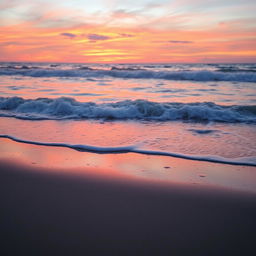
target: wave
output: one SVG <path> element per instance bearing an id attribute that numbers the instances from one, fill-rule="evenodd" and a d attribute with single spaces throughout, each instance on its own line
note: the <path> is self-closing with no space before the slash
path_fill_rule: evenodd
<path id="1" fill-rule="evenodd" d="M 129 100 L 112 103 L 105 103 L 97 104 L 93 102 L 79 102 L 72 98 L 65 97 L 53 99 L 46 98 L 30 99 L 24 99 L 20 97 L 0 97 L 0 116 L 5 117 L 11 117 L 32 120 L 48 120 L 77 119 L 94 119 L 117 120 L 125 120 L 129 119 L 138 120 L 161 121 L 173 121 L 177 120 L 195 122 L 206 122 L 211 121 L 233 123 L 256 123 L 256 105 L 248 106 L 232 105 L 234 106 L 224 106 L 209 102 L 197 103 L 174 103 L 170 102 L 162 103 L 153 102 L 145 100 Z"/>
<path id="2" fill-rule="evenodd" d="M 123 67 L 119 68 L 121 67 L 114 67 L 116 66 L 112 67 L 111 66 L 111 70 L 126 71 L 137 71 L 146 70 L 138 67 Z"/>
<path id="3" fill-rule="evenodd" d="M 230 66 L 232 67 L 221 67 L 218 69 L 217 70 L 217 71 L 224 72 L 254 72 L 255 74 L 256 70 L 255 68 L 242 68 L 236 67 Z"/>
<path id="4" fill-rule="evenodd" d="M 87 145 L 76 145 L 64 143 L 55 143 L 41 142 L 25 140 L 21 139 L 8 135 L 0 135 L 0 138 L 4 138 L 12 140 L 18 142 L 23 143 L 43 146 L 64 147 L 73 149 L 82 152 L 89 152 L 101 154 L 108 154 L 113 153 L 117 154 L 124 153 L 135 153 L 149 155 L 156 155 L 167 156 L 185 159 L 189 160 L 209 162 L 224 164 L 235 165 L 256 166 L 256 161 L 255 157 L 249 157 L 229 159 L 227 158 L 216 156 L 200 156 L 188 155 L 170 152 L 162 151 L 157 151 L 141 149 L 136 147 L 132 145 L 128 146 L 116 147 L 102 147 Z"/>
<path id="5" fill-rule="evenodd" d="M 109 70 L 97 69 L 86 67 L 71 69 L 53 69 L 36 68 L 24 66 L 24 67 L 13 68 L 7 67 L 0 69 L 0 75 L 8 75 L 10 76 L 17 75 L 35 77 L 71 77 L 100 78 L 108 76 L 109 77 L 131 79 L 153 79 L 176 80 L 206 81 L 222 81 L 245 82 L 256 82 L 256 72 L 252 72 L 244 71 L 235 72 L 232 70 L 228 71 L 226 68 L 224 73 L 224 70 L 214 71 L 203 70 L 197 71 L 181 71 L 183 70 L 175 71 L 167 71 L 145 70 L 138 68 L 121 68 L 113 67 Z"/>

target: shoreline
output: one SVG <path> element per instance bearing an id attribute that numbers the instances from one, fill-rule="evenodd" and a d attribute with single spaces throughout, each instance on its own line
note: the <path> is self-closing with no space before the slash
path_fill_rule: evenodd
<path id="1" fill-rule="evenodd" d="M 62 173 L 57 168 L 51 173 L 46 167 L 30 166 L 19 161 L 8 161 L 1 159 L 0 167 L 1 228 L 1 232 L 5 241 L 1 247 L 4 255 L 99 255 L 244 255 L 248 255 L 255 250 L 254 241 L 255 228 L 256 200 L 255 194 L 200 186 L 195 188 L 191 185 L 173 184 L 165 185 L 156 183 L 118 179 L 113 180 L 88 173 L 82 176 Z"/>
<path id="2" fill-rule="evenodd" d="M 256 176 L 255 167 L 247 166 L 229 165 L 183 159 L 167 156 L 156 156 L 133 153 L 114 154 L 110 153 L 105 154 L 88 152 L 82 152 L 66 147 L 45 146 L 22 143 L 13 141 L 7 138 L 0 138 L 0 161 L 4 159 L 16 161 L 19 161 L 36 170 L 40 167 L 44 168 L 44 172 L 50 173 L 57 169 L 59 173 L 84 176 L 88 175 L 100 177 L 111 180 L 121 179 L 129 181 L 148 182 L 174 185 L 178 184 L 195 187 L 215 187 L 218 189 L 225 189 L 243 192 L 256 193 Z M 71 173 L 70 169 L 74 170 Z"/>
<path id="3" fill-rule="evenodd" d="M 42 146 L 51 147 L 56 147 L 69 148 L 78 151 L 83 152 L 87 152 L 101 154 L 118 154 L 133 153 L 145 155 L 160 156 L 165 156 L 183 159 L 186 160 L 190 160 L 204 162 L 232 165 L 245 166 L 256 167 L 256 163 L 252 162 L 246 162 L 242 160 L 244 158 L 239 158 L 239 160 L 236 158 L 232 160 L 228 160 L 227 158 L 212 156 L 196 156 L 170 152 L 166 151 L 148 150 L 136 148 L 135 146 L 108 147 L 102 147 L 87 145 L 79 145 L 63 143 L 53 143 L 34 141 L 26 140 L 11 136 L 7 135 L 0 134 L 0 138 L 8 139 L 20 143 Z"/>

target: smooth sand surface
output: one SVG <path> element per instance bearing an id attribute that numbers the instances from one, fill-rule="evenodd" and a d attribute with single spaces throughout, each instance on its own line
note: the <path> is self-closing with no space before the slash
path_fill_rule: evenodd
<path id="1" fill-rule="evenodd" d="M 256 213 L 256 194 L 229 190 L 188 185 L 163 184 L 151 182 L 100 178 L 89 174 L 81 175 L 62 174 L 59 169 L 51 173 L 43 167 L 30 166 L 20 162 L 1 160 L 0 162 L 0 199 L 1 207 L 0 220 L 1 240 L 0 255 L 7 255 L 141 255 L 251 255 L 255 255 Z"/>

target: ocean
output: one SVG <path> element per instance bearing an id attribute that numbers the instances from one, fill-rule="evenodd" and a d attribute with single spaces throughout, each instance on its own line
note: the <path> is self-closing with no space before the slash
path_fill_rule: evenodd
<path id="1" fill-rule="evenodd" d="M 89 151 L 99 153 L 122 153 L 133 152 L 141 154 L 164 155 L 196 160 L 218 162 L 225 164 L 236 164 L 256 166 L 256 64 L 98 64 L 56 63 L 6 63 L 0 63 L 0 137 L 7 137 L 22 142 L 50 146 L 59 146 L 68 147 L 81 151 Z"/>

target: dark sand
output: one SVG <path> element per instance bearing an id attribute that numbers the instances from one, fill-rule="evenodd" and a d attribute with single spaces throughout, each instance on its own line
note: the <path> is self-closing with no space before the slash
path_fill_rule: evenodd
<path id="1" fill-rule="evenodd" d="M 83 176 L 44 172 L 43 168 L 29 166 L 19 163 L 0 160 L 0 197 L 1 209 L 0 220 L 1 240 L 0 255 L 107 255 L 152 255 L 156 256 L 167 255 L 256 255 L 256 195 L 252 193 L 230 191 L 211 188 L 197 187 L 181 185 L 159 184 L 151 182 L 115 180 L 101 178 L 90 175 Z"/>

